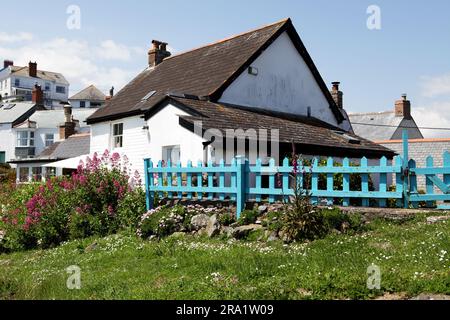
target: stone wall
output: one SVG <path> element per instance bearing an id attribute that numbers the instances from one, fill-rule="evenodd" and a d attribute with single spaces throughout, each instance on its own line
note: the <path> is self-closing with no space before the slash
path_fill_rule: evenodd
<path id="1" fill-rule="evenodd" d="M 432 156 L 434 160 L 434 166 L 443 166 L 443 155 L 446 151 L 450 152 L 450 138 L 448 139 L 417 139 L 409 141 L 409 158 L 415 160 L 417 167 L 426 167 L 426 160 L 428 156 Z M 403 148 L 401 140 L 394 140 L 390 141 L 384 141 L 376 142 L 394 151 L 400 155 L 404 154 L 403 153 Z M 425 190 L 425 176 L 418 176 L 418 190 Z M 436 189 L 435 192 L 439 192 Z"/>

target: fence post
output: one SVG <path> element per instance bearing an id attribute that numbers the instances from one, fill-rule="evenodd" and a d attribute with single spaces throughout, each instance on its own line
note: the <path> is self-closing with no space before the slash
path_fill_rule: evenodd
<path id="1" fill-rule="evenodd" d="M 236 216 L 239 220 L 241 212 L 245 209 L 246 193 L 246 168 L 248 164 L 248 160 L 247 160 L 242 156 L 237 156 L 236 169 L 236 185 L 237 189 L 236 204 Z"/>
<path id="2" fill-rule="evenodd" d="M 408 131 L 407 129 L 403 129 L 402 133 L 403 147 L 403 163 L 402 167 L 403 191 L 404 202 L 403 204 L 404 208 L 408 208 L 409 206 L 409 188 L 408 184 L 409 166 L 409 160 L 408 139 L 409 139 L 408 135 Z"/>
<path id="3" fill-rule="evenodd" d="M 145 182 L 146 202 L 146 206 L 147 210 L 149 210 L 153 208 L 153 199 L 151 191 L 150 193 L 151 179 L 153 178 L 153 174 L 150 174 L 149 172 L 151 161 L 150 159 L 146 159 L 144 160 Z"/>

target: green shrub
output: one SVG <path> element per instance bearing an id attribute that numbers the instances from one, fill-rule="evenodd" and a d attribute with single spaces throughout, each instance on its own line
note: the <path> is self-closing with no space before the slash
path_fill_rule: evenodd
<path id="1" fill-rule="evenodd" d="M 86 164 L 81 163 L 76 172 L 70 177 L 56 177 L 44 183 L 36 183 L 12 188 L 7 200 L 1 206 L 1 220 L 0 229 L 5 232 L 2 246 L 9 250 L 17 250 L 53 247 L 66 240 L 82 238 L 94 235 L 103 236 L 117 232 L 120 228 L 130 224 L 136 224 L 137 217 L 142 211 L 143 198 L 138 174 L 131 175 L 126 157 L 122 158 L 116 153 L 111 155 L 106 150 L 100 159 L 95 153 L 92 159 L 88 158 Z"/>
<path id="2" fill-rule="evenodd" d="M 255 223 L 259 215 L 258 211 L 256 210 L 243 210 L 245 211 L 241 212 L 241 215 L 237 222 L 238 222 L 239 225 L 246 225 Z"/>
<path id="3" fill-rule="evenodd" d="M 363 227 L 362 215 L 354 213 L 350 213 L 346 214 L 336 208 L 331 210 L 323 210 L 322 213 L 325 225 L 328 231 L 334 230 L 338 230 L 342 232 L 353 232 L 361 230 Z"/>
<path id="4" fill-rule="evenodd" d="M 137 188 L 127 193 L 119 204 L 117 211 L 117 215 L 119 222 L 121 228 L 125 229 L 136 230 L 138 226 L 141 216 L 145 213 L 146 209 L 146 202 L 145 193 L 142 188 Z"/>
<path id="5" fill-rule="evenodd" d="M 223 214 L 221 214 L 218 218 L 219 223 L 224 226 L 228 226 L 236 222 L 235 216 L 227 213 Z"/>
<path id="6" fill-rule="evenodd" d="M 165 237 L 173 233 L 182 230 L 179 228 L 185 228 L 190 222 L 193 213 L 188 212 L 185 207 L 178 205 L 173 207 L 160 207 L 151 210 L 143 215 L 139 224 L 139 227 L 137 231 L 137 235 L 145 239 L 152 235 L 160 237 Z"/>

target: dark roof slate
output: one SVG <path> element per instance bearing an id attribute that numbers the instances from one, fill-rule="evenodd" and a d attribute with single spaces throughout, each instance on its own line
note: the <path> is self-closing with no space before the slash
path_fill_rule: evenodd
<path id="1" fill-rule="evenodd" d="M 192 128 L 195 121 L 202 120 L 202 125 L 204 130 L 215 128 L 223 131 L 227 129 L 241 129 L 245 130 L 250 129 L 279 129 L 279 143 L 297 143 L 295 144 L 314 146 L 324 148 L 337 148 L 341 150 L 347 150 L 352 154 L 386 156 L 391 157 L 395 155 L 393 151 L 385 147 L 350 133 L 345 132 L 338 128 L 314 118 L 305 117 L 260 110 L 254 110 L 239 106 L 234 106 L 215 103 L 207 101 L 196 100 L 173 97 L 167 98 L 177 106 L 188 108 L 192 115 L 188 116 L 180 116 L 180 122 L 188 125 Z M 352 143 L 348 137 L 359 140 L 359 144 Z"/>
<path id="2" fill-rule="evenodd" d="M 182 93 L 206 98 L 212 101 L 217 101 L 226 87 L 244 70 L 247 64 L 251 62 L 283 32 L 287 31 L 292 38 L 297 48 L 305 60 L 324 94 L 327 98 L 338 121 L 343 121 L 343 116 L 335 104 L 325 84 L 307 51 L 300 39 L 290 19 L 286 19 L 274 24 L 183 53 L 167 58 L 160 64 L 153 68 L 147 68 L 129 83 L 103 107 L 96 111 L 88 120 L 89 124 L 102 121 L 118 119 L 128 116 L 141 114 L 150 109 L 164 99 L 168 93 Z M 147 100 L 142 100 L 151 90 L 156 92 Z"/>

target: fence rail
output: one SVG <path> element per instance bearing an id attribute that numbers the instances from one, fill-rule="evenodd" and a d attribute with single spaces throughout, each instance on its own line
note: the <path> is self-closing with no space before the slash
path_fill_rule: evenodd
<path id="1" fill-rule="evenodd" d="M 435 167 L 433 158 L 428 156 L 425 167 L 417 167 L 416 162 L 408 157 L 408 141 L 407 130 L 403 130 L 403 157 L 397 156 L 391 162 L 384 157 L 371 163 L 364 157 L 352 164 L 348 158 L 340 159 L 327 158 L 325 163 L 316 158 L 307 163 L 298 163 L 298 172 L 295 176 L 300 187 L 310 193 L 313 202 L 318 203 L 350 205 L 375 206 L 386 207 L 388 204 L 406 208 L 410 206 L 416 207 L 424 203 L 429 207 L 436 207 L 436 201 L 450 202 L 450 152 L 443 153 L 443 167 Z M 286 158 L 279 167 L 272 158 L 266 165 L 259 158 L 253 166 L 245 159 L 239 156 L 228 166 L 222 161 L 217 165 L 198 162 L 195 168 L 190 160 L 184 168 L 180 163 L 173 167 L 170 162 L 164 167 L 160 161 L 155 167 L 150 159 L 145 159 L 145 172 L 147 207 L 151 208 L 156 194 L 171 199 L 175 198 L 219 200 L 230 200 L 236 203 L 238 217 L 248 201 L 260 202 L 265 201 L 271 203 L 281 200 L 285 200 L 294 194 L 295 179 L 293 175 L 294 168 Z M 426 175 L 426 190 L 419 192 L 417 182 L 417 175 Z M 449 205 L 441 204 L 437 208 L 450 209 Z"/>
<path id="2" fill-rule="evenodd" d="M 267 165 L 263 165 L 259 158 L 254 166 L 243 158 L 237 158 L 227 167 L 222 160 L 217 166 L 209 162 L 205 167 L 200 161 L 195 168 L 190 161 L 184 168 L 180 163 L 173 167 L 170 162 L 164 167 L 161 161 L 155 166 L 150 159 L 145 160 L 147 207 L 151 208 L 155 194 L 171 199 L 175 198 L 219 200 L 227 199 L 236 202 L 238 216 L 243 209 L 246 201 L 252 201 L 259 202 L 266 201 L 270 203 L 281 200 L 285 200 L 294 194 L 295 177 L 297 177 L 299 186 L 310 193 L 313 202 L 333 204 L 340 200 L 343 206 L 351 205 L 351 199 L 360 201 L 359 205 L 368 206 L 371 201 L 376 201 L 379 206 L 386 206 L 388 199 L 401 200 L 403 196 L 402 182 L 395 191 L 389 191 L 388 186 L 388 175 L 395 175 L 397 181 L 401 181 L 402 172 L 402 158 L 396 157 L 391 165 L 385 157 L 379 160 L 377 165 L 368 165 L 368 160 L 364 158 L 360 159 L 360 164 L 356 165 L 347 158 L 343 159 L 341 163 L 332 158 L 327 159 L 326 165 L 320 165 L 319 159 L 313 159 L 309 165 L 298 164 L 298 173 L 294 175 L 294 167 L 290 164 L 288 158 L 284 159 L 281 166 L 277 166 L 272 158 Z M 374 175 L 378 175 L 378 185 L 370 187 L 370 177 Z M 351 185 L 351 175 L 357 175 L 361 179 L 355 184 Z M 342 179 L 341 187 L 336 185 L 336 179 Z"/>

